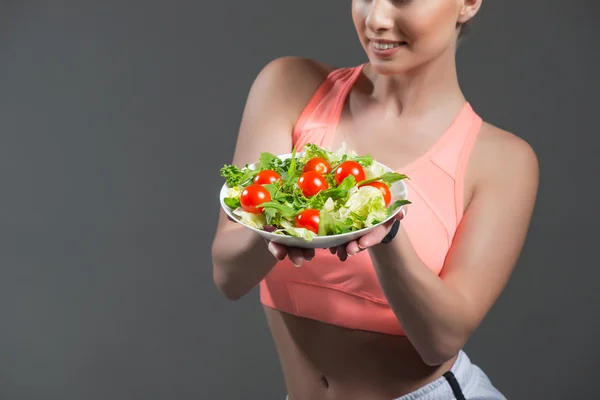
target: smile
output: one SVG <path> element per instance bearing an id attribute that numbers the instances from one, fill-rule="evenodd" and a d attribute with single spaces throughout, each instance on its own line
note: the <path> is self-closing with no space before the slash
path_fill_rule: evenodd
<path id="1" fill-rule="evenodd" d="M 398 47 L 404 43 L 402 42 L 390 43 L 386 43 L 372 42 L 374 47 L 379 50 L 387 50 L 393 48 Z"/>

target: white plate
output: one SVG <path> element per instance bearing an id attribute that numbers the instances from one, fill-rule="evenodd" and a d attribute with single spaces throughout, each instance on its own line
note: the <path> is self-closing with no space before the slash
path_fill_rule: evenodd
<path id="1" fill-rule="evenodd" d="M 371 227 L 343 234 L 323 236 L 316 236 L 309 242 L 302 238 L 294 237 L 286 235 L 272 233 L 243 224 L 240 219 L 224 202 L 224 198 L 227 197 L 228 187 L 225 183 L 220 190 L 220 202 L 221 206 L 229 217 L 268 240 L 290 247 L 307 248 L 325 248 L 334 247 L 355 240 L 369 232 L 378 226 L 390 220 L 406 206 L 404 205 L 398 208 L 384 221 Z M 391 202 L 407 199 L 407 187 L 403 179 L 392 183 L 390 189 L 392 196 Z M 396 172 L 380 163 L 374 161 L 375 164 L 379 165 L 387 172 Z M 278 155 L 279 159 L 286 159 L 291 157 L 291 153 L 283 155 Z M 247 166 L 251 169 L 255 170 L 258 163 Z M 297 152 L 296 157 L 302 157 L 303 152 Z"/>

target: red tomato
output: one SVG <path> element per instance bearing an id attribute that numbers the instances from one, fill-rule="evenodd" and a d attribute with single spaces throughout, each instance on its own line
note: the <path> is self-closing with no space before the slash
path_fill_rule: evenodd
<path id="1" fill-rule="evenodd" d="M 277 180 L 281 180 L 281 176 L 275 171 L 271 170 L 263 170 L 256 175 L 254 179 L 254 183 L 257 184 L 270 184 L 276 182 Z"/>
<path id="2" fill-rule="evenodd" d="M 295 226 L 299 228 L 305 228 L 317 234 L 318 234 L 318 231 L 320 219 L 320 211 L 315 209 L 306 209 L 297 215 L 295 223 Z"/>
<path id="3" fill-rule="evenodd" d="M 319 173 L 322 175 L 329 173 L 331 170 L 331 166 L 328 161 L 322 158 L 318 157 L 314 157 L 307 162 L 304 168 L 303 172 L 314 171 Z"/>
<path id="4" fill-rule="evenodd" d="M 326 180 L 317 172 L 313 171 L 309 171 L 302 174 L 298 181 L 298 185 L 306 197 L 310 197 L 315 195 L 321 191 L 328 188 L 328 184 Z"/>
<path id="5" fill-rule="evenodd" d="M 258 214 L 262 212 L 263 208 L 258 206 L 263 203 L 271 200 L 270 194 L 268 190 L 262 186 L 258 184 L 254 184 L 245 188 L 242 192 L 240 196 L 240 204 L 243 209 L 247 212 L 254 214 Z"/>
<path id="6" fill-rule="evenodd" d="M 346 161 L 337 168 L 335 172 L 335 179 L 338 185 L 349 175 L 353 175 L 357 183 L 365 179 L 365 173 L 362 167 L 358 162 L 352 161 Z"/>
<path id="7" fill-rule="evenodd" d="M 374 187 L 378 189 L 382 192 L 386 207 L 387 205 L 388 207 L 391 202 L 391 192 L 389 188 L 386 183 L 380 182 L 371 182 L 373 183 L 368 183 L 364 185 L 359 186 L 361 187 L 366 186 L 370 186 Z"/>

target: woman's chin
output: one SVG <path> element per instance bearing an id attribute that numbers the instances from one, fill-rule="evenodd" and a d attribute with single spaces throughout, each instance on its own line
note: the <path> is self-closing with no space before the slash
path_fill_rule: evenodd
<path id="1" fill-rule="evenodd" d="M 389 76 L 398 75 L 406 72 L 407 68 L 397 61 L 395 62 L 392 60 L 387 60 L 371 59 L 370 62 L 371 70 L 376 73 L 380 75 Z"/>

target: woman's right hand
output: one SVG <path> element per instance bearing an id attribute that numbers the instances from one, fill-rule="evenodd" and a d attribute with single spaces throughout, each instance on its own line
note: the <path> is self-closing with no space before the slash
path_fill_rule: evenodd
<path id="1" fill-rule="evenodd" d="M 275 258 L 280 261 L 284 260 L 287 256 L 290 260 L 296 267 L 300 267 L 304 262 L 309 262 L 313 259 L 315 255 L 315 249 L 310 249 L 291 247 L 285 246 L 281 244 L 266 240 L 268 249 Z"/>
<path id="2" fill-rule="evenodd" d="M 306 262 L 310 262 L 314 258 L 315 254 L 315 249 L 306 249 L 302 248 L 290 247 L 277 243 L 265 239 L 269 252 L 279 261 L 283 261 L 287 256 L 293 264 L 297 267 L 299 267 Z M 240 223 L 234 219 L 227 215 L 228 220 L 235 223 Z"/>

